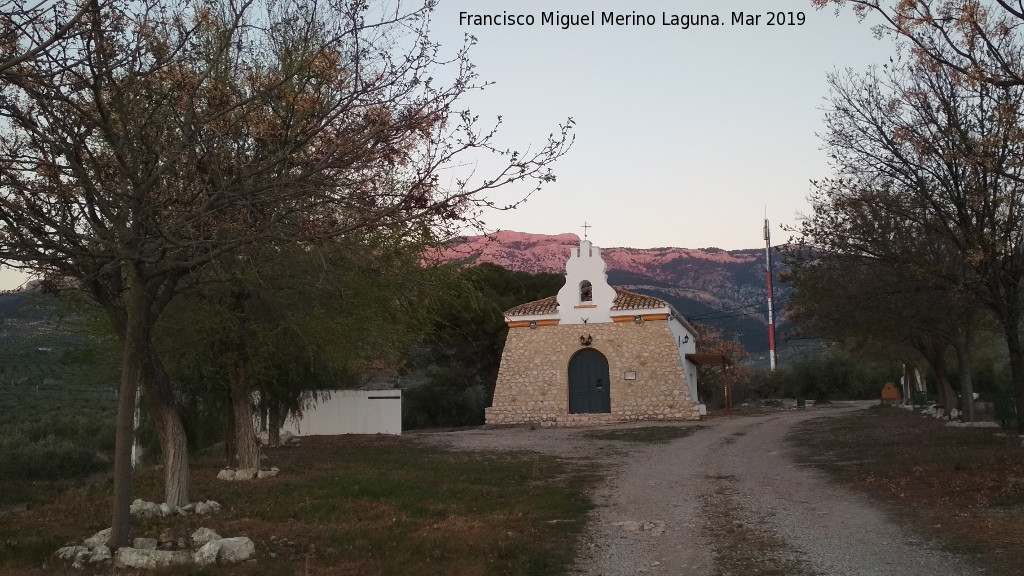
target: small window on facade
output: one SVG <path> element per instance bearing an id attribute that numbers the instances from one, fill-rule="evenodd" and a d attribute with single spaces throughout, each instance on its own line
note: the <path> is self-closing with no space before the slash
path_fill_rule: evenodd
<path id="1" fill-rule="evenodd" d="M 580 302 L 588 302 L 592 301 L 592 284 L 588 281 L 585 280 L 580 283 Z"/>

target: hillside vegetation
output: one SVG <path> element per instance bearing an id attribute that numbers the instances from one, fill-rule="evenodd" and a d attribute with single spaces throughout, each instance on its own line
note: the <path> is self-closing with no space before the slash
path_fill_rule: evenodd
<path id="1" fill-rule="evenodd" d="M 56 298 L 32 292 L 0 295 L 0 414 L 5 415 L 0 421 L 0 477 L 5 489 L 0 491 L 0 506 L 31 502 L 50 497 L 51 491 L 37 481 L 75 482 L 108 467 L 114 446 L 114 421 L 116 406 L 116 388 L 112 382 L 99 380 L 93 366 L 83 358 L 84 337 L 77 332 L 80 327 L 56 317 Z"/>

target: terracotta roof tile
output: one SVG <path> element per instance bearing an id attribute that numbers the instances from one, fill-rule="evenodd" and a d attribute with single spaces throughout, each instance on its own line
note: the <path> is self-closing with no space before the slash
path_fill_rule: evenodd
<path id="1" fill-rule="evenodd" d="M 557 295 L 538 300 L 522 304 L 505 311 L 505 315 L 509 317 L 514 316 L 536 315 L 545 314 L 553 314 L 557 312 Z"/>
<path id="2" fill-rule="evenodd" d="M 661 308 L 668 307 L 668 302 L 655 297 L 639 294 L 616 288 L 615 289 L 617 295 L 611 310 L 627 310 L 642 309 Z"/>
<path id="3" fill-rule="evenodd" d="M 667 302 L 658 298 L 639 294 L 615 288 L 616 296 L 611 311 L 662 308 L 670 306 Z M 505 311 L 505 316 L 509 317 L 518 316 L 552 314 L 558 313 L 557 295 L 522 304 Z"/>

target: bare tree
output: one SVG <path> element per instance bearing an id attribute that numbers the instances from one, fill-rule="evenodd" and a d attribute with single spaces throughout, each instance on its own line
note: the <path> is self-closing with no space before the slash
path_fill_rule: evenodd
<path id="1" fill-rule="evenodd" d="M 80 3 L 58 2 L 46 0 L 0 0 L 0 81 L 7 81 L 9 74 L 18 74 L 27 72 L 19 66 L 32 59 L 73 34 L 85 16 L 101 0 L 85 0 Z"/>
<path id="2" fill-rule="evenodd" d="M 974 0 L 811 0 L 819 9 L 833 4 L 837 10 L 848 4 L 861 19 L 873 13 L 883 20 L 875 29 L 876 35 L 892 34 L 908 41 L 916 57 L 954 70 L 982 82 L 997 86 L 1016 86 L 1024 84 L 1024 52 L 1019 41 L 1019 28 L 1024 22 L 1024 1 L 995 0 L 991 2 Z"/>
<path id="3" fill-rule="evenodd" d="M 926 59 L 914 58 L 863 74 L 836 75 L 831 79 L 833 109 L 827 114 L 825 142 L 833 160 L 836 176 L 819 184 L 815 213 L 805 220 L 805 237 L 827 242 L 840 251 L 869 255 L 912 269 L 944 287 L 959 300 L 973 299 L 988 308 L 999 322 L 1007 342 L 1018 409 L 1024 414 L 1024 349 L 1020 334 L 1022 285 L 1024 278 L 1024 222 L 1022 210 L 1024 166 L 1020 161 L 1024 146 L 1020 118 L 1024 87 L 1013 85 L 994 87 L 987 81 Z M 934 265 L 942 260 L 927 255 L 928 248 L 940 248 L 959 263 L 955 266 Z"/>
<path id="4" fill-rule="evenodd" d="M 439 61 L 439 49 L 426 35 L 433 1 L 410 7 L 400 2 L 378 7 L 360 0 L 265 2 L 250 0 L 190 3 L 147 0 L 93 4 L 67 34 L 11 66 L 0 102 L 0 262 L 28 267 L 55 279 L 75 281 L 105 309 L 124 344 L 116 450 L 113 546 L 127 543 L 130 490 L 131 413 L 138 382 L 156 422 L 164 457 L 166 502 L 176 506 L 188 502 L 187 448 L 170 380 L 152 344 L 152 328 L 166 307 L 202 267 L 247 245 L 270 242 L 312 242 L 378 226 L 438 227 L 473 218 L 480 206 L 515 205 L 499 202 L 488 192 L 512 182 L 551 182 L 550 164 L 569 147 L 569 121 L 536 151 L 523 153 L 495 148 L 493 128 L 480 129 L 472 113 L 457 108 L 459 97 L 477 85 L 465 45 L 451 60 Z M 471 150 L 500 154 L 507 163 L 485 179 L 440 176 Z M 451 82 L 441 83 L 430 76 L 444 65 Z"/>

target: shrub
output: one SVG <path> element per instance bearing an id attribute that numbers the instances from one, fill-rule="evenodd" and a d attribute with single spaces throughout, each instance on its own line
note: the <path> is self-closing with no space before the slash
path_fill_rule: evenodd
<path id="1" fill-rule="evenodd" d="M 834 399 L 878 399 L 882 387 L 886 381 L 899 382 L 900 368 L 898 363 L 885 360 L 877 360 L 856 356 L 842 350 L 832 349 L 816 355 L 806 356 L 791 365 L 779 369 L 768 378 L 775 385 L 777 394 L 781 396 L 800 397 L 817 400 Z"/>
<path id="2" fill-rule="evenodd" d="M 427 383 L 403 390 L 402 424 L 404 429 L 411 429 L 431 427 L 456 427 L 480 425 L 484 424 L 484 410 L 490 403 L 490 397 L 484 384 L 466 385 L 463 378 L 458 378 L 457 369 L 440 371 L 433 373 Z"/>
<path id="3" fill-rule="evenodd" d="M 22 434 L 16 434 L 0 440 L 0 477 L 36 480 L 55 480 L 82 477 L 103 468 L 105 464 L 92 450 L 74 444 L 71 440 L 50 435 L 38 440 L 32 440 Z"/>

